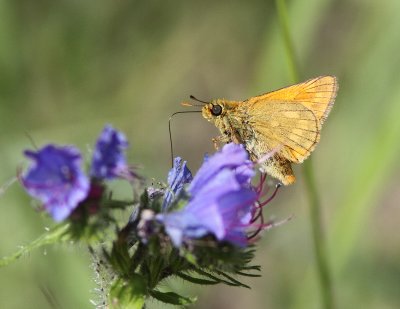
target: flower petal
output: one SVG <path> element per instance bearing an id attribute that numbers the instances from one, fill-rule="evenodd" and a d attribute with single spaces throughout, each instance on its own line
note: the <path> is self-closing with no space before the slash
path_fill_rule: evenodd
<path id="1" fill-rule="evenodd" d="M 221 151 L 206 159 L 203 163 L 189 187 L 189 192 L 193 195 L 197 194 L 199 190 L 202 186 L 214 177 L 216 173 L 225 168 L 235 169 L 242 166 L 243 172 L 239 175 L 242 181 L 246 179 L 244 175 L 248 175 L 249 171 L 243 167 L 246 162 L 248 162 L 248 155 L 242 144 L 229 143 L 224 146 Z"/>
<path id="2" fill-rule="evenodd" d="M 124 151 L 128 146 L 127 139 L 123 133 L 115 129 L 110 125 L 106 125 L 100 135 L 96 143 L 93 155 L 91 170 L 91 176 L 100 179 L 113 179 L 128 170 Z"/>
<path id="3" fill-rule="evenodd" d="M 56 221 L 60 221 L 66 218 L 88 194 L 89 188 L 89 181 L 87 177 L 83 172 L 81 168 L 81 156 L 79 150 L 72 146 L 58 147 L 50 144 L 37 151 L 26 151 L 25 155 L 33 161 L 27 172 L 22 176 L 21 181 L 27 192 L 32 196 L 38 199 L 43 203 L 45 208 Z"/>
<path id="4" fill-rule="evenodd" d="M 175 157 L 173 168 L 169 171 L 168 176 L 168 182 L 169 188 L 165 192 L 162 208 L 163 212 L 169 207 L 175 198 L 179 196 L 185 184 L 190 183 L 193 177 L 190 171 L 185 164 L 188 162 L 182 160 L 180 157 Z"/>

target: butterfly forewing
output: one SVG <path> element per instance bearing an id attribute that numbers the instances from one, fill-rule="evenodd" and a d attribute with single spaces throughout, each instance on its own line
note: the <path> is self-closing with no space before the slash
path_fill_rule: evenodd
<path id="1" fill-rule="evenodd" d="M 248 115 L 251 121 L 254 131 L 259 134 L 258 139 L 265 139 L 270 140 L 269 144 L 277 147 L 281 146 L 280 155 L 292 162 L 299 163 L 309 156 L 314 149 L 319 140 L 321 127 L 322 123 L 326 118 L 333 104 L 337 89 L 336 78 L 329 76 L 315 78 L 302 83 L 291 86 L 255 97 L 243 102 L 246 107 Z"/>
<path id="2" fill-rule="evenodd" d="M 318 120 L 322 123 L 328 115 L 333 105 L 336 95 L 338 87 L 336 77 L 332 76 L 321 76 L 306 81 L 302 83 L 297 84 L 248 99 L 246 103 L 252 104 L 273 102 L 288 103 L 299 103 L 314 112 Z"/>

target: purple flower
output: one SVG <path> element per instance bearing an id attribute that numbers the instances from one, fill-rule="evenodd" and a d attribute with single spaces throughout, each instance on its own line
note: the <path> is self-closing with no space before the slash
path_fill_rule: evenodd
<path id="1" fill-rule="evenodd" d="M 213 179 L 221 170 L 226 169 L 236 170 L 236 178 L 242 185 L 250 181 L 255 174 L 252 163 L 248 158 L 248 155 L 242 144 L 229 143 L 224 146 L 220 152 L 218 152 L 211 157 L 206 156 L 202 166 L 198 171 L 189 188 L 189 192 L 193 195 L 197 194 L 200 188 L 204 186 L 204 184 Z"/>
<path id="2" fill-rule="evenodd" d="M 179 246 L 187 239 L 203 237 L 208 234 L 213 234 L 218 241 L 227 241 L 240 246 L 245 246 L 247 242 L 246 231 L 251 224 L 252 215 L 258 195 L 250 185 L 250 181 L 254 174 L 253 166 L 248 160 L 248 156 L 243 146 L 231 143 L 223 147 L 222 151 L 208 158 L 203 164 L 189 186 L 190 200 L 186 207 L 180 211 L 157 215 L 157 219 L 163 223 L 166 231 L 175 246 Z"/>
<path id="3" fill-rule="evenodd" d="M 168 209 L 168 208 L 175 198 L 177 198 L 182 191 L 184 185 L 190 183 L 193 179 L 192 175 L 190 171 L 185 164 L 188 162 L 182 160 L 180 157 L 175 157 L 173 168 L 169 171 L 167 180 L 168 182 L 169 188 L 167 188 L 164 195 L 164 199 L 162 207 L 163 212 Z"/>
<path id="4" fill-rule="evenodd" d="M 91 176 L 100 179 L 112 179 L 126 173 L 128 169 L 124 152 L 128 145 L 127 139 L 123 133 L 116 130 L 110 125 L 106 125 L 98 138 L 94 151 L 91 169 Z"/>
<path id="5" fill-rule="evenodd" d="M 58 147 L 50 144 L 37 151 L 25 151 L 25 155 L 34 162 L 27 171 L 21 178 L 22 184 L 30 195 L 40 200 L 43 204 L 45 209 L 48 211 L 55 221 L 60 221 L 68 217 L 81 201 L 85 199 L 89 190 L 89 181 L 87 177 L 83 172 L 81 168 L 81 156 L 79 150 L 71 146 Z"/>

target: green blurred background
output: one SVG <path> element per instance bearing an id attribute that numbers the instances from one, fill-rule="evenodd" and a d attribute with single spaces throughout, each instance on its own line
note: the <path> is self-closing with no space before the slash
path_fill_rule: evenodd
<path id="1" fill-rule="evenodd" d="M 150 179 L 165 181 L 170 165 L 168 119 L 171 113 L 184 109 L 179 103 L 192 94 L 206 100 L 213 98 L 242 99 L 291 84 L 288 63 L 274 1 L 152 1 L 0 0 L 0 183 L 5 183 L 15 175 L 17 167 L 27 166 L 21 152 L 27 148 L 51 142 L 76 144 L 84 151 L 90 147 L 105 123 L 111 123 L 126 133 L 131 143 L 129 161 L 143 165 L 142 173 Z M 340 88 L 336 103 L 322 132 L 322 139 L 312 157 L 321 198 L 324 227 L 333 275 L 335 300 L 338 308 L 400 308 L 400 235 L 398 231 L 400 211 L 399 166 L 400 142 L 400 2 L 365 0 L 293 0 L 287 2 L 291 30 L 303 80 L 328 73 L 338 76 Z M 247 281 L 254 289 L 248 290 L 221 286 L 197 290 L 178 281 L 169 281 L 164 284 L 201 296 L 195 308 L 320 308 L 321 304 L 315 268 L 307 200 L 300 168 L 296 167 L 298 181 L 295 185 L 283 188 L 267 210 L 268 215 L 278 218 L 295 217 L 287 224 L 264 234 L 257 256 L 257 262 L 261 264 L 263 277 Z M 0 308 L 95 308 L 88 300 L 97 300 L 91 261 L 85 247 L 62 245 L 38 250 L 7 267 L 0 269 Z M 43 219 L 30 207 L 31 201 L 17 183 L 0 196 L 0 257 L 9 254 L 38 236 L 52 223 Z M 175 154 L 185 157 L 193 171 L 197 169 L 204 153 L 214 151 L 210 139 L 218 132 L 198 114 L 176 117 L 173 124 Z M 129 188 L 118 189 L 119 196 L 129 196 Z M 153 301 L 148 308 L 161 306 Z"/>

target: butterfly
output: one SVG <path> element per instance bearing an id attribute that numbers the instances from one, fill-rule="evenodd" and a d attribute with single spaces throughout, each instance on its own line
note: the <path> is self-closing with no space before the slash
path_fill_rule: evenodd
<path id="1" fill-rule="evenodd" d="M 301 163 L 312 153 L 320 139 L 320 131 L 334 103 L 338 88 L 337 78 L 333 76 L 320 76 L 294 85 L 253 97 L 243 101 L 233 101 L 222 99 L 217 99 L 210 102 L 203 102 L 202 111 L 203 117 L 214 124 L 222 134 L 213 141 L 226 143 L 231 142 L 243 144 L 249 154 L 252 161 L 260 163 L 260 170 L 276 178 L 285 185 L 293 184 L 296 179 L 292 169 L 292 163 Z"/>

